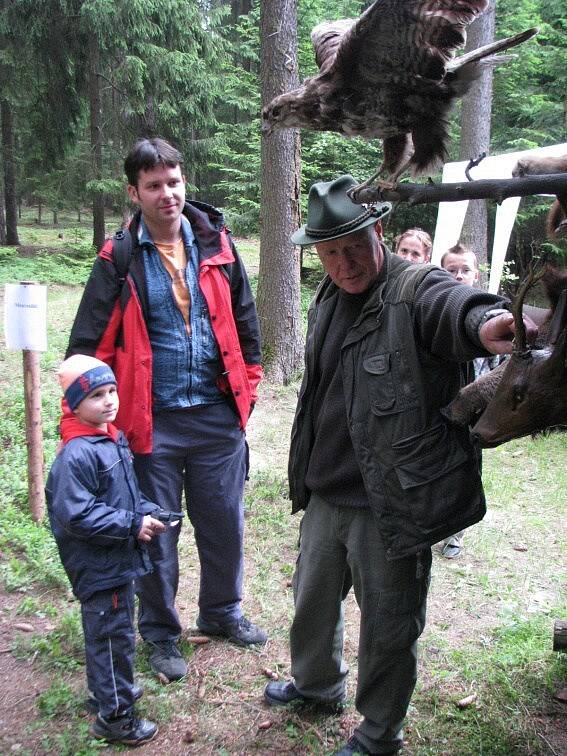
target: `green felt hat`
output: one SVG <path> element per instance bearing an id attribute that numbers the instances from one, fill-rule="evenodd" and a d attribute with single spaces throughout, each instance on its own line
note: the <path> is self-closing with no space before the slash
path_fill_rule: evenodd
<path id="1" fill-rule="evenodd" d="M 353 203 L 346 192 L 359 184 L 352 176 L 347 174 L 329 182 L 319 182 L 312 185 L 309 192 L 307 216 L 307 223 L 296 231 L 291 238 L 293 243 L 302 246 L 312 245 L 324 241 L 335 239 L 359 230 L 374 223 L 391 211 L 392 205 L 386 202 L 368 206 Z"/>

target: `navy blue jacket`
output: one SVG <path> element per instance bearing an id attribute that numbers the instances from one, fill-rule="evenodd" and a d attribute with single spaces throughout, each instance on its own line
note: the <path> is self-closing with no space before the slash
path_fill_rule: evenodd
<path id="1" fill-rule="evenodd" d="M 144 499 L 139 489 L 132 465 L 132 456 L 124 435 L 120 432 L 116 442 L 106 435 L 79 436 L 68 441 L 54 461 L 46 485 L 47 506 L 51 525 L 63 565 L 71 583 L 74 595 L 80 600 L 86 600 L 95 592 L 123 585 L 151 571 L 151 564 L 145 545 L 137 539 L 143 516 L 156 509 L 156 505 Z"/>

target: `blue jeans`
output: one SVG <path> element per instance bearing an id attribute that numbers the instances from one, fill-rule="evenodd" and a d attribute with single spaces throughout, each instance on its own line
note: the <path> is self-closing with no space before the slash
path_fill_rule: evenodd
<path id="1" fill-rule="evenodd" d="M 181 511 L 184 491 L 188 515 L 193 526 L 200 563 L 199 611 L 204 621 L 225 623 L 240 618 L 243 575 L 243 491 L 247 470 L 247 447 L 244 432 L 240 429 L 236 415 L 226 403 L 202 405 L 182 410 L 160 411 L 154 415 L 153 451 L 150 455 L 136 455 L 135 467 L 141 489 L 146 497 L 167 511 Z M 146 641 L 176 640 L 181 634 L 181 627 L 175 603 L 179 579 L 177 546 L 181 524 L 153 539 L 148 549 L 155 571 L 138 579 L 139 614 L 138 621 L 140 633 Z"/>

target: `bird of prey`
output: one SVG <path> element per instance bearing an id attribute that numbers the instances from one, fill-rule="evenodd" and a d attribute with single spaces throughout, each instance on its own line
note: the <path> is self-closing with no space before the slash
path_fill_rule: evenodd
<path id="1" fill-rule="evenodd" d="M 494 65 L 509 57 L 493 55 L 523 42 L 538 33 L 536 28 L 491 43 L 459 57 L 454 54 L 466 42 L 466 27 L 488 8 L 489 0 L 376 0 L 359 18 L 320 23 L 311 32 L 319 73 L 305 80 L 299 88 L 275 97 L 262 111 L 262 130 L 267 136 L 276 129 L 298 127 L 321 131 L 336 131 L 347 137 L 379 138 L 383 140 L 383 162 L 377 173 L 353 191 L 372 184 L 382 174 L 390 180 L 378 183 L 392 187 L 407 168 L 413 176 L 430 173 L 445 161 L 447 153 L 448 117 L 453 101 L 467 92 L 474 80 L 480 76 L 484 65 Z"/>

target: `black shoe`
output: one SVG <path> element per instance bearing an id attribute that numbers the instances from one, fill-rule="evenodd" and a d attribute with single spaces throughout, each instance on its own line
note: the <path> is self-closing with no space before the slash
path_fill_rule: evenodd
<path id="1" fill-rule="evenodd" d="M 96 719 L 89 728 L 89 732 L 93 737 L 111 742 L 134 746 L 138 746 L 146 743 L 150 741 L 156 736 L 158 729 L 156 724 L 145 719 L 140 719 L 132 713 L 112 719 L 105 719 L 98 715 Z"/>
<path id="2" fill-rule="evenodd" d="M 153 649 L 149 658 L 149 663 L 152 670 L 158 674 L 162 674 L 171 681 L 179 680 L 186 676 L 187 672 L 187 665 L 175 642 L 170 639 L 165 641 L 148 641 L 148 645 Z"/>
<path id="3" fill-rule="evenodd" d="M 357 754 L 365 755 L 374 753 L 370 751 L 353 735 L 343 747 L 343 748 L 338 751 L 334 752 L 333 756 L 353 756 Z M 398 749 L 395 750 L 381 753 L 380 756 L 391 756 L 394 754 L 398 753 Z"/>
<path id="4" fill-rule="evenodd" d="M 88 698 L 85 700 L 84 705 L 87 711 L 96 715 L 99 711 L 99 703 L 94 694 L 89 689 L 88 694 Z M 144 689 L 138 685 L 134 685 L 132 690 L 133 694 L 134 702 L 138 701 L 142 697 L 144 693 Z"/>
<path id="5" fill-rule="evenodd" d="M 262 629 L 255 625 L 243 616 L 232 622 L 224 624 L 213 622 L 208 622 L 204 620 L 199 616 L 196 623 L 199 630 L 205 635 L 216 636 L 227 638 L 230 642 L 240 646 L 259 645 L 264 645 L 267 641 L 267 635 Z"/>
<path id="6" fill-rule="evenodd" d="M 353 735 L 343 747 L 343 748 L 333 754 L 333 756 L 352 756 L 355 754 L 359 754 L 364 755 L 372 753 Z"/>
<path id="7" fill-rule="evenodd" d="M 308 698 L 299 693 L 293 681 L 286 682 L 272 682 L 267 684 L 264 691 L 264 697 L 268 704 L 284 706 L 297 702 L 301 704 L 313 705 L 321 708 L 325 708 L 332 711 L 340 711 L 344 708 L 345 695 L 343 694 L 340 698 L 328 701 L 312 698 Z"/>

